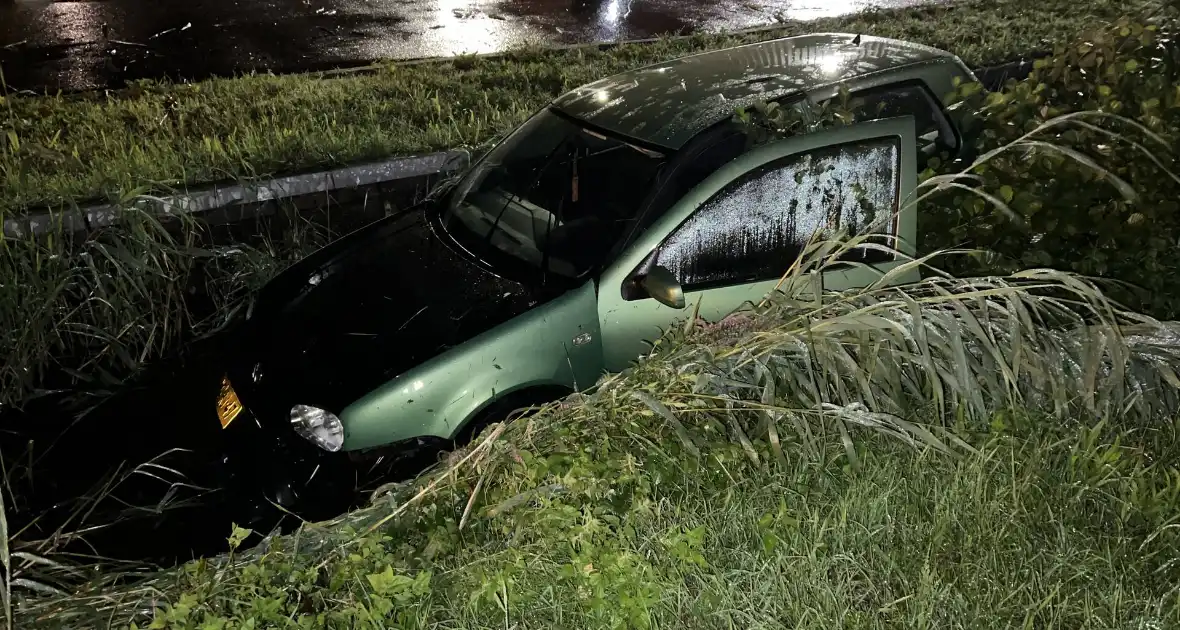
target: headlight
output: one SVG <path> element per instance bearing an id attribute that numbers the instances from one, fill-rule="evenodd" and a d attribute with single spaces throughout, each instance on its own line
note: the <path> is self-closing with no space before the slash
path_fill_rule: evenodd
<path id="1" fill-rule="evenodd" d="M 325 410 L 305 405 L 295 405 L 290 412 L 290 418 L 292 426 L 297 434 L 329 452 L 337 452 L 343 447 L 343 427 L 339 418 L 333 414 Z"/>

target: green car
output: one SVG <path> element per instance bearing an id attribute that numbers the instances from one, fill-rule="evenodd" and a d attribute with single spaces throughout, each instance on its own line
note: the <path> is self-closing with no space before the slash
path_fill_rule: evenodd
<path id="1" fill-rule="evenodd" d="M 292 509 L 339 495 L 338 483 L 355 484 L 373 465 L 434 444 L 448 444 L 522 406 L 548 401 L 594 384 L 603 373 L 625 369 L 669 326 L 693 313 L 712 321 L 771 293 L 810 235 L 820 228 L 856 228 L 869 222 L 865 207 L 894 213 L 890 228 L 905 244 L 915 241 L 915 212 L 908 200 L 927 155 L 957 152 L 961 138 L 941 107 L 942 96 L 973 76 L 957 57 L 942 51 L 891 39 L 818 33 L 694 55 L 610 77 L 562 95 L 500 142 L 441 196 L 346 236 L 288 270 L 265 287 L 237 339 L 216 406 L 226 443 L 226 468 L 251 505 L 264 496 Z M 860 104 L 852 124 L 754 144 L 734 112 L 767 100 L 809 117 L 812 104 L 832 99 L 843 85 Z M 824 289 L 861 287 L 879 276 L 861 266 L 826 272 Z M 863 259 L 885 269 L 898 263 L 866 249 Z"/>

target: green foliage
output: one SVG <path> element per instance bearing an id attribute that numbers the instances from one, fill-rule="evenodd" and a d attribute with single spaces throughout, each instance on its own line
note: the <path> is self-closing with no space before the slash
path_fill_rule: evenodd
<path id="1" fill-rule="evenodd" d="M 161 219 L 135 207 L 129 197 L 115 222 L 80 239 L 60 236 L 54 229 L 45 237 L 0 238 L 0 378 L 0 404 L 19 404 L 48 384 L 53 387 L 79 386 L 93 393 L 116 387 L 148 361 L 158 359 L 177 349 L 181 343 L 223 327 L 237 305 L 281 269 L 323 242 L 307 235 L 315 230 L 302 224 L 278 242 L 265 238 L 261 248 L 242 244 L 226 247 L 204 246 L 205 228 L 196 221 L 180 218 Z M 213 303 L 203 314 L 194 313 L 192 298 L 199 293 Z"/>
<path id="2" fill-rule="evenodd" d="M 194 265 L 191 240 L 168 233 L 158 221 L 139 212 L 129 211 L 118 227 L 104 230 L 80 244 L 53 237 L 43 241 L 35 239 L 0 239 L 0 323 L 0 347 L 3 353 L 0 370 L 0 402 L 15 403 L 38 382 L 53 357 L 63 362 L 80 357 L 76 363 L 65 365 L 68 370 L 96 375 L 110 386 L 115 378 L 102 379 L 103 374 L 138 362 L 142 354 L 150 354 L 167 345 L 192 324 L 185 308 L 183 279 Z"/>
<path id="3" fill-rule="evenodd" d="M 751 146 L 761 145 L 774 139 L 813 132 L 830 127 L 852 124 L 857 118 L 857 113 L 863 108 L 864 100 L 853 98 L 845 85 L 841 84 L 836 98 L 815 103 L 808 99 L 784 107 L 778 102 L 757 102 L 752 110 L 740 109 L 735 113 L 733 121 L 739 124 Z"/>
<path id="4" fill-rule="evenodd" d="M 250 530 L 234 525 L 230 536 L 228 540 L 230 551 L 238 549 L 241 545 L 253 532 Z"/>
<path id="5" fill-rule="evenodd" d="M 734 444 L 699 421 L 688 426 L 714 464 L 701 470 L 690 456 L 660 452 L 655 418 L 625 426 L 604 424 L 600 413 L 577 409 L 533 419 L 549 426 L 541 438 L 554 451 L 576 452 L 595 433 L 625 446 L 581 460 L 575 467 L 609 476 L 628 457 L 658 483 L 609 508 L 594 494 L 541 502 L 455 530 L 423 570 L 426 527 L 418 512 L 452 511 L 464 502 L 474 480 L 482 478 L 493 500 L 529 487 L 533 467 L 515 464 L 469 470 L 453 489 L 437 493 L 385 534 L 308 528 L 294 541 L 232 565 L 214 559 L 179 576 L 160 576 L 152 585 L 168 602 L 147 623 L 151 628 L 325 628 L 526 627 L 627 628 L 712 626 L 737 616 L 756 627 L 791 622 L 792 627 L 825 628 L 839 618 L 867 628 L 949 624 L 985 628 L 1019 625 L 1085 627 L 1169 626 L 1180 621 L 1172 593 L 1180 538 L 1169 524 L 1177 512 L 1180 473 L 1152 463 L 1137 434 L 1112 432 L 1102 426 L 1047 430 L 1033 436 L 1005 431 L 980 434 L 972 441 L 980 457 L 950 458 L 915 452 L 890 441 L 866 437 L 862 463 L 855 471 L 831 465 L 843 456 L 838 440 L 825 441 L 817 461 L 804 456 L 794 443 L 787 468 L 754 466 L 730 448 Z M 512 459 L 507 446 L 527 442 L 522 422 L 497 456 Z M 379 519 L 388 509 L 377 505 L 352 519 Z M 323 551 L 293 546 L 317 538 L 326 543 Z M 769 444 L 758 439 L 753 446 L 769 462 Z M 136 591 L 117 595 L 134 611 Z M 19 627 L 49 627 L 52 617 L 31 623 Z M 546 482 L 564 477 L 557 471 L 539 476 Z"/>
<path id="6" fill-rule="evenodd" d="M 962 261 L 951 269 L 964 274 L 1009 272 L 1018 268 L 1049 267 L 1109 278 L 1133 285 L 1139 289 L 1112 288 L 1113 294 L 1162 317 L 1174 317 L 1180 308 L 1180 292 L 1175 289 L 1180 263 L 1174 249 L 1180 237 L 1180 176 L 1175 148 L 1180 140 L 1180 53 L 1172 21 L 1146 23 L 1125 18 L 1057 48 L 1054 56 L 1037 61 L 1033 75 L 1023 81 L 1012 81 L 1000 92 L 985 94 L 974 84 L 963 84 L 951 98 L 971 149 L 981 155 L 1017 143 L 1013 149 L 998 151 L 987 163 L 971 170 L 972 183 L 1002 202 L 1002 206 L 967 191 L 948 189 L 927 199 L 923 214 L 924 247 L 934 249 L 957 246 L 987 249 L 997 256 Z M 927 171 L 926 177 L 954 172 L 960 165 L 942 164 Z"/>

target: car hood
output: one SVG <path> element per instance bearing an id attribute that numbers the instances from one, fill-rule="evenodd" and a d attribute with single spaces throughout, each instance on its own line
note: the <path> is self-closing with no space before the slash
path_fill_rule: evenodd
<path id="1" fill-rule="evenodd" d="M 431 219 L 438 206 L 429 205 L 378 221 L 335 242 L 289 268 L 264 287 L 237 339 L 229 374 L 238 396 L 261 422 L 286 417 L 293 404 L 308 404 L 339 413 L 344 407 L 391 378 L 538 305 L 543 300 L 531 286 L 499 276 L 454 245 Z"/>

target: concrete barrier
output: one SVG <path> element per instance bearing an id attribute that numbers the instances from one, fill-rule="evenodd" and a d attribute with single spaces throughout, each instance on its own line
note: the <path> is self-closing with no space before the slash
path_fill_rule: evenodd
<path id="1" fill-rule="evenodd" d="M 237 213 L 238 220 L 253 218 L 252 209 L 258 210 L 267 202 L 387 182 L 392 182 L 462 170 L 470 162 L 467 151 L 452 150 L 424 155 L 405 157 L 318 172 L 281 177 L 262 181 L 212 186 L 203 190 L 162 197 L 141 195 L 131 205 L 162 216 L 201 215 L 231 206 L 240 206 L 244 212 Z M 5 219 L 3 228 L 5 237 L 39 236 L 51 231 L 68 233 L 93 230 L 113 224 L 123 208 L 114 203 L 60 211 L 41 211 L 19 219 Z"/>

